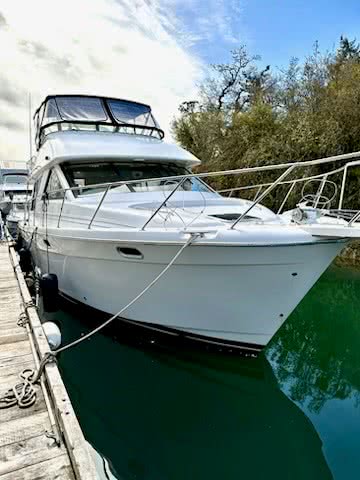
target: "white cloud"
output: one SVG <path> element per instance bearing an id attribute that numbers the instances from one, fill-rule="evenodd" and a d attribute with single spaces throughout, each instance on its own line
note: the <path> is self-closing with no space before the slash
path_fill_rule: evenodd
<path id="1" fill-rule="evenodd" d="M 202 75 L 202 64 L 191 52 L 188 47 L 191 38 L 181 26 L 171 7 L 172 0 L 63 0 L 57 3 L 46 0 L 34 0 L 27 2 L 20 0 L 0 0 L 0 111 L 0 160 L 28 160 L 27 116 L 28 92 L 32 93 L 33 109 L 49 93 L 94 93 L 133 99 L 151 104 L 162 127 L 167 131 L 172 117 L 175 113 L 180 102 L 194 96 L 196 85 Z"/>
<path id="2" fill-rule="evenodd" d="M 247 0 L 162 0 L 169 8 L 174 8 L 187 19 L 191 26 L 191 32 L 187 33 L 188 39 L 194 43 L 203 42 L 213 46 L 216 43 L 220 42 L 228 48 L 240 43 L 244 36 L 242 21 L 242 5 Z"/>

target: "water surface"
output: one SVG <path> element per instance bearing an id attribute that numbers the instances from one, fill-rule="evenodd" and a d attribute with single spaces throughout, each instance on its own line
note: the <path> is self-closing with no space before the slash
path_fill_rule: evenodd
<path id="1" fill-rule="evenodd" d="M 63 377 L 86 438 L 110 463 L 118 479 L 174 480 L 195 479 L 201 480 L 265 479 L 342 479 L 359 478 L 360 472 L 360 271 L 332 267 L 324 275 L 291 316 L 259 359 L 245 359 L 235 355 L 227 355 L 149 342 L 138 336 L 134 339 L 120 333 L 99 334 L 77 347 L 62 354 L 59 362 Z M 64 305 L 62 310 L 46 317 L 60 322 L 64 343 L 78 337 L 91 328 L 89 312 Z"/>

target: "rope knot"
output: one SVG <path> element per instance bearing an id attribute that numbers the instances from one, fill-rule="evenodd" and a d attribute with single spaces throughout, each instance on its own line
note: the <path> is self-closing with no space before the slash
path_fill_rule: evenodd
<path id="1" fill-rule="evenodd" d="M 21 408 L 27 408 L 35 404 L 36 398 L 36 389 L 35 385 L 39 380 L 44 370 L 46 364 L 52 362 L 56 361 L 56 355 L 52 352 L 46 352 L 40 363 L 39 368 L 36 373 L 33 369 L 28 368 L 23 370 L 20 374 L 19 377 L 21 381 L 11 388 L 7 390 L 4 394 L 0 395 L 0 409 L 8 408 L 17 405 Z"/>
<path id="2" fill-rule="evenodd" d="M 26 312 L 22 312 L 19 316 L 19 318 L 17 322 L 17 325 L 20 327 L 25 327 L 25 325 L 29 323 L 29 320 L 27 315 Z"/>

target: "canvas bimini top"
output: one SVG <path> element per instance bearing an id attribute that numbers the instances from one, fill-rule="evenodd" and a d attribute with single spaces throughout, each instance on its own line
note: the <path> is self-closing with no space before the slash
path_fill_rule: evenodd
<path id="1" fill-rule="evenodd" d="M 35 142 L 38 150 L 45 140 L 46 135 L 55 131 L 67 130 L 110 131 L 131 134 L 153 136 L 160 139 L 164 138 L 164 133 L 154 117 L 149 105 L 131 101 L 107 97 L 80 95 L 48 95 L 34 115 L 35 131 Z"/>

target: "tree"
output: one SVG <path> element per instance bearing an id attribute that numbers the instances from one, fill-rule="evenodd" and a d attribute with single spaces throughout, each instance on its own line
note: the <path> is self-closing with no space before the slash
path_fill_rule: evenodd
<path id="1" fill-rule="evenodd" d="M 202 170 L 221 170 L 274 163 L 307 160 L 360 150 L 360 46 L 354 41 L 341 36 L 338 49 L 334 52 L 322 54 L 316 41 L 312 52 L 302 64 L 295 58 L 291 59 L 287 69 L 274 76 L 269 65 L 262 69 L 257 68 L 258 56 L 249 55 L 244 45 L 232 52 L 230 62 L 211 66 L 209 76 L 200 88 L 198 98 L 182 104 L 179 110 L 180 114 L 173 124 L 174 137 L 203 161 Z M 273 181 L 275 174 L 267 173 L 237 177 L 228 176 L 217 180 L 212 179 L 213 187 L 232 188 L 252 182 L 264 183 Z M 347 192 L 348 204 L 344 207 L 359 208 L 360 175 L 355 170 L 351 170 Z M 275 210 L 283 198 L 276 189 L 273 196 L 267 199 L 267 205 Z M 301 198 L 301 188 L 296 187 L 289 200 L 289 207 L 294 206 Z M 317 167 L 307 173 L 312 174 L 322 173 L 324 167 Z M 254 191 L 249 191 L 249 196 L 254 195 Z"/>
<path id="2" fill-rule="evenodd" d="M 339 45 L 336 56 L 336 61 L 340 63 L 348 61 L 353 61 L 360 62 L 360 44 L 356 43 L 356 39 L 350 40 L 346 37 L 342 36 L 341 35 Z"/>

